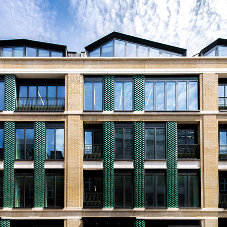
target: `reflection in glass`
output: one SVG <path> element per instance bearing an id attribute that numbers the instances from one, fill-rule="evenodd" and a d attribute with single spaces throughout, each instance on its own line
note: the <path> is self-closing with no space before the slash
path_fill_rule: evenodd
<path id="1" fill-rule="evenodd" d="M 19 97 L 27 97 L 27 86 L 20 86 L 19 93 Z"/>
<path id="2" fill-rule="evenodd" d="M 53 159 L 55 158 L 54 145 L 54 140 L 55 142 L 54 137 L 55 139 L 54 133 L 54 129 L 46 129 L 46 159 Z"/>
<path id="3" fill-rule="evenodd" d="M 24 57 L 24 47 L 14 47 L 14 57 Z"/>
<path id="4" fill-rule="evenodd" d="M 189 110 L 198 110 L 198 83 L 196 82 L 189 82 Z"/>
<path id="5" fill-rule="evenodd" d="M 216 55 L 215 52 L 216 52 L 216 48 L 215 47 L 212 51 L 207 54 L 205 54 L 205 56 L 212 57 Z"/>
<path id="6" fill-rule="evenodd" d="M 115 159 L 123 159 L 123 129 L 121 128 L 116 128 L 115 131 Z"/>
<path id="7" fill-rule="evenodd" d="M 60 97 L 65 98 L 65 86 L 57 86 L 57 97 L 60 98 Z"/>
<path id="8" fill-rule="evenodd" d="M 138 45 L 138 57 L 148 57 L 148 47 L 144 46 Z"/>
<path id="9" fill-rule="evenodd" d="M 16 176 L 15 183 L 15 207 L 24 207 L 24 188 L 23 190 L 24 186 L 23 188 L 24 184 L 24 176 Z"/>
<path id="10" fill-rule="evenodd" d="M 124 147 L 125 159 L 133 159 L 133 130 L 131 129 L 124 129 Z"/>
<path id="11" fill-rule="evenodd" d="M 115 178 L 115 207 L 123 207 L 123 201 L 124 203 L 123 198 L 123 176 L 120 176 L 116 175 Z"/>
<path id="12" fill-rule="evenodd" d="M 154 110 L 154 83 L 152 82 L 145 82 L 145 110 L 149 111 L 150 110 Z"/>
<path id="13" fill-rule="evenodd" d="M 0 129 L 0 160 L 3 160 L 3 148 L 4 134 L 4 129 Z"/>
<path id="14" fill-rule="evenodd" d="M 46 86 L 38 86 L 38 105 L 41 106 L 45 106 L 46 104 Z"/>
<path id="15" fill-rule="evenodd" d="M 4 110 L 4 92 L 5 94 L 4 89 L 4 82 L 0 82 L 0 110 Z"/>
<path id="16" fill-rule="evenodd" d="M 179 175 L 178 178 L 178 207 L 187 207 L 188 205 L 188 197 L 187 199 L 188 193 L 187 180 L 187 176 L 185 176 Z"/>
<path id="17" fill-rule="evenodd" d="M 164 52 L 162 52 L 162 57 L 171 57 L 170 53 Z"/>
<path id="18" fill-rule="evenodd" d="M 102 82 L 94 82 L 94 110 L 102 110 Z"/>
<path id="19" fill-rule="evenodd" d="M 16 129 L 16 159 L 25 159 L 24 152 L 24 129 Z"/>
<path id="20" fill-rule="evenodd" d="M 26 129 L 26 159 L 34 159 L 34 129 Z"/>
<path id="21" fill-rule="evenodd" d="M 156 82 L 156 110 L 164 110 L 165 108 L 165 101 L 164 96 L 165 98 L 165 93 L 164 82 Z"/>
<path id="22" fill-rule="evenodd" d="M 102 46 L 102 57 L 113 57 L 113 40 L 108 43 Z"/>
<path id="23" fill-rule="evenodd" d="M 165 176 L 160 176 L 162 175 L 158 176 L 157 174 L 156 179 L 156 190 L 157 194 L 156 199 L 156 206 L 159 207 L 166 207 L 166 183 Z"/>
<path id="24" fill-rule="evenodd" d="M 189 194 L 190 199 L 189 204 L 190 202 L 190 207 L 198 207 L 199 205 L 199 201 L 198 186 L 198 176 L 189 176 L 189 184 L 190 196 Z"/>
<path id="25" fill-rule="evenodd" d="M 175 82 L 167 82 L 167 110 L 176 110 L 176 97 Z"/>
<path id="26" fill-rule="evenodd" d="M 115 38 L 115 57 L 125 57 L 125 41 L 116 40 Z"/>
<path id="27" fill-rule="evenodd" d="M 51 57 L 63 57 L 63 53 L 61 52 L 51 51 Z"/>
<path id="28" fill-rule="evenodd" d="M 123 110 L 123 82 L 115 82 L 115 99 L 114 97 L 115 105 L 115 110 Z"/>
<path id="29" fill-rule="evenodd" d="M 26 57 L 36 57 L 37 55 L 37 49 L 35 48 L 26 47 Z"/>
<path id="30" fill-rule="evenodd" d="M 146 128 L 145 131 L 145 159 L 154 159 L 155 143 L 154 144 L 155 140 L 154 135 L 155 129 L 150 129 Z"/>
<path id="31" fill-rule="evenodd" d="M 95 50 L 91 52 L 90 53 L 90 57 L 100 57 L 100 48 L 99 48 Z"/>
<path id="32" fill-rule="evenodd" d="M 132 110 L 132 82 L 124 82 L 124 110 Z"/>
<path id="33" fill-rule="evenodd" d="M 46 176 L 46 183 L 45 198 L 45 207 L 54 207 L 54 196 L 55 192 L 54 194 L 55 190 L 54 181 L 54 176 Z"/>
<path id="34" fill-rule="evenodd" d="M 133 205 L 133 181 L 132 176 L 127 176 L 126 174 L 125 179 L 125 207 L 132 207 Z"/>
<path id="35" fill-rule="evenodd" d="M 178 82 L 178 110 L 186 110 L 187 108 L 186 92 L 186 82 Z"/>
<path id="36" fill-rule="evenodd" d="M 150 55 L 148 56 L 153 57 L 159 57 L 159 50 L 157 49 L 150 48 Z"/>
<path id="37" fill-rule="evenodd" d="M 64 129 L 56 129 L 56 159 L 63 159 L 64 157 Z"/>
<path id="38" fill-rule="evenodd" d="M 93 82 L 85 82 L 84 87 L 85 85 L 85 91 L 84 106 L 85 110 L 93 110 L 93 105 L 92 101 L 93 93 Z"/>
<path id="39" fill-rule="evenodd" d="M 165 159 L 165 129 L 156 129 L 156 159 Z"/>
<path id="40" fill-rule="evenodd" d="M 36 98 L 37 92 L 37 87 L 35 86 L 29 86 L 29 98 Z"/>
<path id="41" fill-rule="evenodd" d="M 56 98 L 56 86 L 48 86 L 48 98 Z"/>
<path id="42" fill-rule="evenodd" d="M 180 130 L 178 130 L 177 133 L 178 144 L 186 144 L 186 131 Z"/>
<path id="43" fill-rule="evenodd" d="M 219 51 L 219 56 L 227 56 L 227 47 L 225 46 L 219 46 L 219 47 L 218 51 L 219 49 L 218 53 Z"/>
<path id="44" fill-rule="evenodd" d="M 127 55 L 125 56 L 130 57 L 136 57 L 137 53 L 136 52 L 136 44 L 131 43 L 127 43 Z"/>
<path id="45" fill-rule="evenodd" d="M 145 202 L 146 200 L 146 206 L 149 207 L 153 207 L 155 206 L 154 201 L 155 201 L 154 194 L 154 176 L 146 175 L 145 176 L 145 186 L 146 198 Z"/>
<path id="46" fill-rule="evenodd" d="M 85 148 L 86 154 L 91 154 L 92 152 L 92 143 L 93 145 L 92 136 L 92 132 L 90 131 L 85 131 Z"/>
<path id="47" fill-rule="evenodd" d="M 3 52 L 2 56 L 5 57 L 12 57 L 12 48 L 3 48 Z"/>
<path id="48" fill-rule="evenodd" d="M 220 131 L 219 136 L 219 140 L 220 148 L 219 153 L 222 154 L 227 154 L 227 148 L 226 150 L 227 146 L 227 131 Z"/>
<path id="49" fill-rule="evenodd" d="M 40 49 L 38 51 L 38 56 L 41 57 L 49 57 L 49 51 L 48 50 Z"/>

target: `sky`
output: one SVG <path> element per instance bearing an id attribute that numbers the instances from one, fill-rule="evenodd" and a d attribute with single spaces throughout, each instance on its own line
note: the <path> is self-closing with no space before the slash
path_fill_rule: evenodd
<path id="1" fill-rule="evenodd" d="M 187 56 L 191 56 L 197 53 L 206 46 L 218 38 L 227 38 L 227 0 L 0 0 L 0 40 L 5 39 L 16 39 L 23 38 L 66 45 L 69 51 L 74 51 L 79 52 L 84 51 L 84 47 L 98 39 L 114 31 L 154 41 L 187 49 Z"/>

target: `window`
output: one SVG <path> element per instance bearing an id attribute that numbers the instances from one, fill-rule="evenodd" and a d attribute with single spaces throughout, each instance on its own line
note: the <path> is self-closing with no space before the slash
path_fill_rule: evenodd
<path id="1" fill-rule="evenodd" d="M 115 107 L 115 111 L 132 111 L 133 109 L 133 85 L 132 78 L 128 77 L 130 78 L 115 78 L 115 90 L 114 95 Z"/>
<path id="2" fill-rule="evenodd" d="M 3 171 L 0 171 L 0 207 L 3 207 Z"/>
<path id="3" fill-rule="evenodd" d="M 84 153 L 84 158 L 91 159 L 95 159 L 102 158 L 103 150 L 103 138 L 102 125 L 99 125 L 102 127 L 95 126 L 91 126 L 87 125 L 85 126 L 85 130 Z"/>
<path id="4" fill-rule="evenodd" d="M 53 170 L 46 170 L 45 192 L 45 207 L 64 207 L 64 176 L 63 171 L 57 171 L 57 169 L 54 173 Z"/>
<path id="5" fill-rule="evenodd" d="M 16 150 L 15 159 L 30 159 L 30 160 L 34 159 L 34 123 L 16 123 Z"/>
<path id="6" fill-rule="evenodd" d="M 64 159 L 64 123 L 46 123 L 46 159 Z"/>
<path id="7" fill-rule="evenodd" d="M 199 197 L 199 173 L 198 171 L 182 170 L 178 170 L 178 207 L 199 207 L 200 202 Z"/>
<path id="8" fill-rule="evenodd" d="M 204 54 L 204 56 L 209 57 L 213 57 L 218 56 L 222 57 L 227 56 L 227 46 L 218 45 L 216 46 L 210 50 L 208 52 Z"/>
<path id="9" fill-rule="evenodd" d="M 227 208 L 227 179 L 226 175 L 227 177 L 227 172 L 225 171 L 219 171 L 219 208 Z"/>
<path id="10" fill-rule="evenodd" d="M 115 159 L 133 159 L 133 124 L 131 123 L 115 123 Z"/>
<path id="11" fill-rule="evenodd" d="M 20 170 L 15 170 L 15 207 L 33 207 L 33 197 L 34 191 L 33 174 L 33 170 L 28 171 L 24 172 Z"/>
<path id="12" fill-rule="evenodd" d="M 219 159 L 227 159 L 227 125 L 220 125 L 219 128 Z"/>
<path id="13" fill-rule="evenodd" d="M 165 159 L 166 155 L 166 136 L 165 123 L 145 123 L 145 159 Z"/>
<path id="14" fill-rule="evenodd" d="M 0 76 L 0 110 L 4 110 L 4 92 L 5 94 L 4 89 L 5 91 L 4 86 L 4 78 L 3 77 L 1 78 Z"/>
<path id="15" fill-rule="evenodd" d="M 151 111 L 155 110 L 159 111 L 166 110 L 164 111 L 177 110 L 198 110 L 198 78 L 193 78 L 189 79 L 185 78 L 173 79 L 164 78 L 158 80 L 150 78 L 146 78 L 145 85 L 145 111 Z"/>
<path id="16" fill-rule="evenodd" d="M 131 171 L 126 171 L 126 170 L 123 172 L 119 171 L 115 171 L 115 207 L 117 207 L 128 208 L 133 207 L 133 176 Z"/>
<path id="17" fill-rule="evenodd" d="M 102 109 L 102 78 L 85 78 L 84 81 L 84 110 L 97 111 L 101 111 Z"/>
<path id="18" fill-rule="evenodd" d="M 226 110 L 227 108 L 227 84 L 222 83 L 224 84 L 219 84 L 218 87 L 218 102 L 219 110 Z"/>
<path id="19" fill-rule="evenodd" d="M 166 175 L 165 171 L 161 170 L 146 170 L 145 177 L 145 206 L 148 207 L 166 207 Z"/>
<path id="20" fill-rule="evenodd" d="M 0 123 L 0 160 L 3 160 L 4 144 L 4 127 L 3 123 Z"/>
<path id="21" fill-rule="evenodd" d="M 113 57 L 113 40 L 107 43 L 102 46 L 102 57 Z"/>

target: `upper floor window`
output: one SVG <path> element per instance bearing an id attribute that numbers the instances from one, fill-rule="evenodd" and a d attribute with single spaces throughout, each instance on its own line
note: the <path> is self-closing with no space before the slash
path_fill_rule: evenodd
<path id="1" fill-rule="evenodd" d="M 208 52 L 204 54 L 204 56 L 209 57 L 213 57 L 218 56 L 222 57 L 227 56 L 227 46 L 218 45 L 216 46 L 210 50 Z"/>
<path id="2" fill-rule="evenodd" d="M 15 159 L 30 159 L 30 160 L 34 159 L 34 123 L 16 123 L 16 150 Z"/>
<path id="3" fill-rule="evenodd" d="M 4 110 L 4 92 L 5 94 L 4 89 L 5 91 L 4 86 L 4 78 L 1 78 L 0 76 L 0 110 Z"/>
<path id="4" fill-rule="evenodd" d="M 145 126 L 145 159 L 165 159 L 166 155 L 166 136 L 165 123 L 146 123 Z"/>
<path id="5" fill-rule="evenodd" d="M 102 110 L 102 78 L 90 78 L 88 77 L 84 79 L 84 110 L 91 110 L 98 111 Z"/>
<path id="6" fill-rule="evenodd" d="M 227 157 L 227 125 L 220 125 L 219 128 L 219 159 L 225 159 L 226 161 Z"/>
<path id="7" fill-rule="evenodd" d="M 3 171 L 0 171 L 0 207 L 3 207 Z"/>
<path id="8" fill-rule="evenodd" d="M 227 110 L 227 80 L 226 83 L 220 83 L 218 86 L 218 102 L 219 110 Z"/>
<path id="9" fill-rule="evenodd" d="M 46 159 L 64 159 L 64 123 L 46 123 Z"/>
<path id="10" fill-rule="evenodd" d="M 2 122 L 0 125 L 0 160 L 3 160 L 4 144 L 4 126 Z"/>
<path id="11" fill-rule="evenodd" d="M 145 110 L 150 111 L 157 110 L 155 111 L 165 110 L 169 111 L 170 110 L 198 110 L 198 78 L 194 78 L 190 79 L 184 78 L 175 79 L 167 78 L 164 79 L 146 78 L 145 85 Z"/>
<path id="12" fill-rule="evenodd" d="M 133 83 L 132 78 L 128 77 L 130 78 L 115 78 L 114 98 L 115 104 L 115 111 L 119 111 L 123 110 L 128 111 L 132 111 L 133 109 Z"/>
<path id="13" fill-rule="evenodd" d="M 227 182 L 226 171 L 219 171 L 219 207 L 222 208 L 227 208 Z"/>
<path id="14" fill-rule="evenodd" d="M 115 123 L 115 159 L 133 159 L 133 125 L 130 123 Z"/>

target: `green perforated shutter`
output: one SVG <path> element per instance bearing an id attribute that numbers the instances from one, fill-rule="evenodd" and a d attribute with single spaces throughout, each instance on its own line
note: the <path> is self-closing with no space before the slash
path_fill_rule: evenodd
<path id="1" fill-rule="evenodd" d="M 114 109 L 114 76 L 104 76 L 103 79 L 103 110 L 106 111 L 113 111 Z"/>
<path id="2" fill-rule="evenodd" d="M 112 122 L 104 122 L 103 127 L 103 207 L 106 208 L 113 208 L 114 206 L 114 123 Z"/>
<path id="3" fill-rule="evenodd" d="M 35 135 L 35 139 L 34 158 L 34 207 L 37 208 L 43 208 L 44 206 L 44 192 L 45 172 L 44 166 L 45 156 L 45 122 L 35 122 L 34 127 Z"/>
<path id="4" fill-rule="evenodd" d="M 134 223 L 134 227 L 145 227 L 145 220 L 136 220 Z"/>
<path id="5" fill-rule="evenodd" d="M 0 220 L 1 226 L 2 227 L 10 227 L 10 220 L 5 219 L 1 219 L 3 220 Z"/>
<path id="6" fill-rule="evenodd" d="M 134 75 L 134 111 L 143 111 L 144 109 L 144 102 L 145 96 L 144 98 L 145 87 L 144 76 L 140 75 L 136 75 L 135 77 Z"/>
<path id="7" fill-rule="evenodd" d="M 5 111 L 14 111 L 16 107 L 16 79 L 15 75 L 5 75 L 4 81 L 5 87 Z"/>

